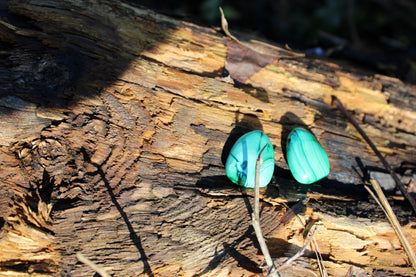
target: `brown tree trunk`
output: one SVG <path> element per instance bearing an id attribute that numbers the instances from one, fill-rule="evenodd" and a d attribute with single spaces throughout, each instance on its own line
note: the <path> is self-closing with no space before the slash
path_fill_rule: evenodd
<path id="1" fill-rule="evenodd" d="M 276 174 L 264 194 L 268 200 L 261 205 L 261 225 L 274 259 L 294 254 L 304 243 L 302 226 L 294 219 L 284 226 L 279 222 L 286 208 L 270 202 L 298 201 L 308 195 L 312 197 L 302 217 L 304 221 L 318 220 L 316 238 L 330 275 L 368 274 L 376 270 L 411 275 L 412 270 L 399 242 L 380 209 L 367 197 L 356 160 L 376 171 L 383 166 L 345 118 L 330 105 L 332 95 L 337 96 L 359 121 L 369 136 L 395 168 L 416 161 L 416 86 L 403 83 L 397 79 L 356 70 L 319 59 L 296 57 L 289 51 L 258 41 L 248 41 L 249 49 L 231 41 L 217 29 L 202 27 L 114 1 L 7 1 L 1 8 L 0 36 L 2 63 L 0 67 L 0 217 L 0 276 L 17 276 L 32 275 L 92 276 L 94 271 L 76 260 L 79 251 L 114 276 L 252 276 L 263 271 L 259 268 L 262 258 L 250 219 L 252 198 L 226 179 L 223 164 L 226 150 L 240 133 L 259 128 L 269 136 L 275 148 Z M 284 158 L 285 136 L 294 125 L 304 125 L 315 133 L 330 157 L 331 173 L 326 179 L 309 186 L 301 186 L 292 179 Z M 310 251 L 282 275 L 307 277 L 317 270 L 314 254 Z M 409 239 L 416 237 L 415 224 L 408 205 L 395 203 Z M 410 168 L 402 176 L 414 173 Z"/>

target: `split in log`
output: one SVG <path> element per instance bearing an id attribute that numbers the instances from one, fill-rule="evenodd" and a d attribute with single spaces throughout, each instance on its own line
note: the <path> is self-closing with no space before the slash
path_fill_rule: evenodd
<path id="1" fill-rule="evenodd" d="M 314 194 L 305 213 L 300 215 L 304 222 L 317 220 L 316 239 L 329 275 L 345 276 L 349 273 L 362 276 L 380 271 L 390 274 L 412 275 L 405 253 L 379 207 L 368 196 L 359 173 L 357 159 L 366 167 L 383 176 L 382 165 L 356 131 L 330 103 L 333 95 L 339 98 L 360 122 L 365 131 L 405 182 L 416 175 L 416 169 L 409 167 L 416 159 L 416 88 L 397 79 L 343 67 L 332 62 L 313 58 L 279 59 L 292 53 L 284 49 L 254 40 L 245 42 L 253 49 L 245 49 L 228 39 L 220 31 L 177 20 L 118 1 L 20 0 L 6 2 L 0 24 L 1 57 L 4 62 L 0 65 L 0 217 L 0 276 L 93 276 L 94 270 L 77 261 L 76 253 L 81 253 L 113 276 L 251 276 L 262 273 L 259 267 L 263 259 L 251 224 L 251 192 L 242 192 L 225 177 L 223 162 L 227 149 L 242 133 L 255 129 L 265 131 L 275 149 L 276 168 L 274 177 L 264 194 L 269 201 L 261 204 L 261 226 L 274 259 L 295 253 L 303 244 L 303 228 L 295 219 L 283 226 L 279 222 L 285 210 L 281 205 L 270 205 L 274 200 L 292 202 Z M 285 139 L 290 130 L 299 125 L 306 127 L 315 134 L 329 155 L 331 172 L 327 178 L 311 186 L 303 186 L 293 180 L 284 158 Z M 284 276 L 313 276 L 317 270 L 316 260 L 309 250 Z M 409 238 L 416 237 L 415 219 L 408 205 L 397 200 L 394 207 Z"/>

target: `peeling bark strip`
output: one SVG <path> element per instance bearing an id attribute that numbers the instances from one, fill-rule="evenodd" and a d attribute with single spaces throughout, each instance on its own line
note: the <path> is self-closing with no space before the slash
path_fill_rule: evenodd
<path id="1" fill-rule="evenodd" d="M 378 208 L 369 203 L 357 171 L 357 155 L 365 166 L 380 169 L 382 165 L 341 115 L 330 107 L 331 95 L 336 95 L 355 116 L 372 141 L 404 180 L 416 175 L 415 169 L 398 170 L 401 164 L 413 164 L 416 158 L 416 88 L 393 78 L 360 72 L 324 61 L 300 58 L 259 65 L 255 59 L 246 59 L 242 62 L 255 68 L 251 76 L 245 70 L 238 86 L 226 81 L 223 73 L 227 61 L 239 59 L 227 48 L 228 39 L 215 30 L 176 20 L 117 1 L 18 0 L 1 7 L 0 36 L 1 51 L 0 77 L 0 275 L 38 274 L 45 276 L 93 276 L 94 270 L 76 261 L 76 253 L 80 252 L 112 276 L 251 276 L 262 271 L 257 266 L 263 260 L 251 223 L 249 206 L 250 196 L 242 193 L 226 179 L 222 162 L 224 151 L 240 134 L 257 128 L 266 133 L 275 149 L 276 174 L 264 195 L 296 202 L 308 193 L 328 195 L 334 199 L 356 199 L 348 203 L 313 200 L 307 203 L 321 212 L 308 210 L 302 219 L 318 222 L 316 238 L 329 274 L 367 274 L 377 269 L 407 275 L 412 274 L 404 253 Z M 329 154 L 331 174 L 319 183 L 307 187 L 298 185 L 289 173 L 283 154 L 287 135 L 293 127 L 303 125 L 314 133 Z M 262 203 L 260 207 L 261 228 L 273 258 L 291 255 L 304 245 L 303 228 L 293 220 L 283 227 L 278 225 L 284 212 L 281 207 Z M 305 254 L 310 261 L 301 259 L 287 275 L 308 276 L 318 269 L 307 248 Z M 249 45 L 269 58 L 287 55 L 287 50 L 252 40 Z M 401 219 L 408 237 L 416 237 L 413 218 L 406 214 L 406 207 L 396 206 L 396 211 L 402 211 Z M 372 216 L 373 221 L 358 216 Z M 357 216 L 353 221 L 344 215 Z"/>

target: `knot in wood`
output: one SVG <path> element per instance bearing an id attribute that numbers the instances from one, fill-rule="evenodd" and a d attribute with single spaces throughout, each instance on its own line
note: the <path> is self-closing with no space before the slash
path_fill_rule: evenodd
<path id="1" fill-rule="evenodd" d="M 46 169 L 52 167 L 61 166 L 66 161 L 67 151 L 65 146 L 58 141 L 54 139 L 45 139 L 40 142 L 37 148 L 39 164 Z"/>

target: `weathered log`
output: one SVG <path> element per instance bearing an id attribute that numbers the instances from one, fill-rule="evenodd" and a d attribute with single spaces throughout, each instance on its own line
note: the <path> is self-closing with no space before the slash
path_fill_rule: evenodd
<path id="1" fill-rule="evenodd" d="M 0 27 L 3 63 L 0 67 L 1 206 L 0 275 L 10 276 L 35 275 L 92 276 L 93 270 L 76 261 L 76 253 L 81 252 L 114 276 L 251 276 L 262 271 L 259 266 L 262 260 L 250 220 L 251 197 L 226 180 L 223 164 L 226 151 L 237 137 L 248 130 L 261 129 L 269 136 L 275 148 L 276 174 L 265 193 L 266 197 L 294 201 L 309 195 L 324 194 L 326 198 L 350 198 L 354 202 L 311 200 L 311 207 L 302 217 L 305 221 L 318 220 L 317 241 L 330 275 L 344 276 L 349 272 L 367 274 L 376 270 L 411 275 L 412 271 L 401 247 L 379 208 L 367 198 L 361 177 L 357 172 L 357 156 L 366 167 L 381 168 L 377 158 L 337 110 L 330 106 L 331 96 L 335 94 L 358 119 L 367 133 L 391 164 L 398 168 L 403 164 L 414 162 L 416 157 L 416 92 L 414 86 L 393 78 L 356 70 L 315 58 L 287 58 L 291 52 L 273 45 L 252 40 L 247 42 L 249 49 L 232 42 L 217 29 L 201 27 L 116 1 L 7 1 Z M 329 177 L 311 186 L 301 186 L 292 179 L 284 158 L 285 139 L 290 129 L 298 125 L 305 126 L 315 133 L 330 156 L 331 170 Z M 262 202 L 261 225 L 274 258 L 279 258 L 301 248 L 303 227 L 294 220 L 284 226 L 279 222 L 286 208 L 271 205 Z M 305 256 L 313 263 L 295 265 L 286 275 L 307 276 L 318 270 L 310 250 Z M 401 219 L 409 238 L 416 236 L 414 217 L 405 212 Z M 396 210 L 409 209 L 405 204 L 396 206 Z M 411 175 L 416 172 L 409 169 L 401 175 Z M 335 211 L 324 207 L 333 205 Z"/>

